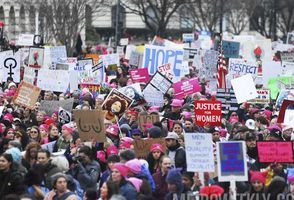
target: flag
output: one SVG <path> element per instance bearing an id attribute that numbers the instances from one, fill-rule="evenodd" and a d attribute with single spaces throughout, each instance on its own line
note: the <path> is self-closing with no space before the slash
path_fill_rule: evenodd
<path id="1" fill-rule="evenodd" d="M 224 58 L 222 44 L 222 40 L 221 43 L 219 46 L 219 54 L 217 70 L 217 87 L 220 88 L 226 88 L 226 77 L 224 77 L 228 74 L 227 65 L 227 60 Z"/>

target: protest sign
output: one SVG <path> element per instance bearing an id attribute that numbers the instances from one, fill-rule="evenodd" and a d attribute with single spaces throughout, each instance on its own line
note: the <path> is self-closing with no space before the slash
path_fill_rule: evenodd
<path id="1" fill-rule="evenodd" d="M 211 134 L 203 133 L 191 133 L 187 134 L 184 134 L 185 142 L 186 159 L 187 163 L 187 171 L 192 172 L 214 172 L 215 170 L 213 151 L 213 147 L 212 136 Z"/>
<path id="2" fill-rule="evenodd" d="M 58 115 L 58 119 L 59 123 L 64 124 L 71 122 L 72 116 L 71 112 L 69 112 L 61 107 L 59 107 Z"/>
<path id="3" fill-rule="evenodd" d="M 117 122 L 128 108 L 130 107 L 133 102 L 133 100 L 127 96 L 115 89 L 113 89 L 109 94 L 103 103 L 102 108 L 105 114 L 105 119 L 110 121 L 113 122 Z"/>
<path id="4" fill-rule="evenodd" d="M 292 108 L 286 109 L 285 113 L 284 120 L 283 124 L 286 125 L 293 127 L 294 123 L 294 106 L 290 107 Z"/>
<path id="5" fill-rule="evenodd" d="M 285 116 L 287 109 L 293 110 L 294 108 L 294 101 L 292 100 L 288 100 L 287 99 L 283 100 L 283 102 L 281 108 L 279 112 L 279 117 L 278 115 L 277 123 L 283 123 L 285 118 Z"/>
<path id="6" fill-rule="evenodd" d="M 119 54 L 120 59 L 123 58 L 124 58 L 124 46 L 117 46 L 116 49 L 116 53 Z"/>
<path id="7" fill-rule="evenodd" d="M 165 139 L 163 138 L 148 138 L 146 139 L 135 140 L 133 141 L 134 151 L 135 153 L 137 158 L 147 158 L 149 151 L 150 153 L 150 148 L 152 144 L 161 144 L 163 148 L 164 152 L 166 148 L 165 141 Z"/>
<path id="8" fill-rule="evenodd" d="M 119 60 L 119 55 L 117 54 L 108 54 L 106 55 L 102 55 L 103 65 L 106 68 L 110 70 L 113 70 L 117 69 L 117 65 L 118 67 L 120 63 Z M 109 67 L 111 66 L 115 66 L 115 67 L 110 69 Z"/>
<path id="9" fill-rule="evenodd" d="M 294 62 L 294 52 L 281 52 L 281 60 L 284 62 Z"/>
<path id="10" fill-rule="evenodd" d="M 151 45 L 145 45 L 145 48 L 143 60 L 143 67 L 148 68 L 149 73 L 150 75 L 154 75 L 158 69 L 158 67 L 167 63 L 171 64 L 171 72 L 173 75 L 173 81 L 176 81 L 180 79 L 180 73 L 182 65 L 184 52 L 183 49 L 180 49 L 176 47 L 178 46 L 171 47 L 167 47 Z"/>
<path id="11" fill-rule="evenodd" d="M 120 41 L 120 45 L 123 46 L 124 46 L 128 45 L 129 41 L 129 38 L 121 38 Z"/>
<path id="12" fill-rule="evenodd" d="M 129 60 L 131 56 L 131 52 L 132 53 L 134 50 L 135 52 L 137 47 L 134 45 L 127 45 L 126 49 L 125 58 L 125 59 Z"/>
<path id="13" fill-rule="evenodd" d="M 143 92 L 142 94 L 140 83 L 136 83 L 134 84 L 128 85 L 124 87 L 119 89 L 120 93 L 121 92 L 125 95 L 131 99 L 135 100 L 134 101 L 132 106 L 138 105 L 143 103 Z"/>
<path id="14" fill-rule="evenodd" d="M 32 109 L 35 107 L 35 103 L 37 102 L 41 89 L 29 83 L 22 81 L 19 86 L 14 96 L 13 100 L 15 104 L 26 107 L 27 108 Z"/>
<path id="15" fill-rule="evenodd" d="M 82 142 L 87 141 L 92 141 L 92 139 L 99 142 L 105 142 L 106 140 L 104 122 L 104 116 L 102 110 L 94 109 L 96 110 L 74 110 L 73 112 L 75 120 L 76 123 L 78 128 L 79 134 L 80 137 Z"/>
<path id="16" fill-rule="evenodd" d="M 150 81 L 149 84 L 150 84 L 155 88 L 156 88 L 162 92 L 164 95 L 172 85 L 172 82 L 162 74 L 161 73 L 157 71 L 153 76 Z"/>
<path id="17" fill-rule="evenodd" d="M 187 43 L 192 42 L 195 40 L 194 37 L 194 33 L 183 33 L 182 36 L 183 42 L 189 42 Z"/>
<path id="18" fill-rule="evenodd" d="M 93 66 L 93 60 L 92 58 L 88 58 L 86 59 L 82 59 L 77 61 L 77 66 L 73 69 L 76 71 L 82 71 L 91 70 Z"/>
<path id="19" fill-rule="evenodd" d="M 155 123 L 156 122 L 160 122 L 159 114 L 155 113 L 150 114 L 148 113 L 139 113 L 138 120 L 138 124 L 139 128 L 143 131 L 146 129 L 146 125 L 151 125 Z"/>
<path id="20" fill-rule="evenodd" d="M 201 91 L 201 86 L 199 85 L 198 78 L 193 78 L 185 81 L 181 81 L 173 84 L 174 91 L 175 95 L 175 98 L 180 99 L 184 98 L 187 95 L 195 93 Z"/>
<path id="21" fill-rule="evenodd" d="M 276 100 L 276 109 L 278 109 L 279 110 L 282 105 L 282 104 L 285 99 L 288 100 L 294 100 L 294 89 L 282 89 L 279 94 L 279 95 Z"/>
<path id="22" fill-rule="evenodd" d="M 294 88 L 294 78 L 293 76 L 290 76 L 286 77 L 281 77 L 269 78 L 268 83 L 268 87 L 270 90 L 271 97 L 272 99 L 276 99 L 280 91 L 287 89 Z"/>
<path id="23" fill-rule="evenodd" d="M 54 47 L 50 47 L 50 55 L 51 65 L 51 69 L 55 69 L 56 68 L 56 64 L 59 63 L 61 58 L 67 58 L 67 56 L 66 47 L 64 46 L 52 46 Z"/>
<path id="24" fill-rule="evenodd" d="M 228 141 L 224 142 L 218 142 L 216 143 L 217 147 L 218 179 L 221 182 L 232 181 L 248 181 L 247 161 L 246 160 L 246 146 L 244 141 Z"/>
<path id="25" fill-rule="evenodd" d="M 160 66 L 158 66 L 158 72 L 160 72 L 162 74 L 167 78 L 172 81 L 173 79 L 173 75 L 171 69 L 171 64 L 168 63 Z"/>
<path id="26" fill-rule="evenodd" d="M 212 38 L 208 35 L 199 35 L 198 37 L 198 41 L 200 41 L 201 47 L 202 49 L 206 49 L 207 50 L 211 49 L 212 44 L 211 39 Z"/>
<path id="27" fill-rule="evenodd" d="M 78 74 L 78 72 L 74 71 L 69 71 L 70 80 L 69 89 L 72 94 L 73 92 L 74 91 L 79 89 L 78 86 L 78 80 L 79 82 L 78 77 L 79 79 Z"/>
<path id="28" fill-rule="evenodd" d="M 257 94 L 258 94 L 257 98 L 247 101 L 248 103 L 257 104 L 269 104 L 270 102 L 270 91 L 266 89 L 257 89 Z"/>
<path id="29" fill-rule="evenodd" d="M 104 68 L 101 60 L 100 62 L 93 66 L 90 70 L 80 71 L 78 72 L 79 82 L 80 84 L 87 85 L 87 84 L 92 85 L 98 85 L 102 84 L 102 83 L 104 79 Z"/>
<path id="30" fill-rule="evenodd" d="M 289 32 L 287 35 L 287 39 L 286 44 L 289 44 L 294 45 L 294 32 Z"/>
<path id="31" fill-rule="evenodd" d="M 143 54 L 140 53 L 136 51 L 132 51 L 131 54 L 129 61 L 129 64 L 133 66 L 137 67 L 141 68 L 140 67 L 142 63 L 143 58 Z"/>
<path id="32" fill-rule="evenodd" d="M 69 75 L 70 75 L 69 71 L 63 70 L 52 70 L 42 69 L 38 71 L 38 73 L 37 86 L 41 88 L 43 90 L 53 91 L 60 92 L 66 92 L 68 88 L 70 83 L 70 79 Z"/>
<path id="33" fill-rule="evenodd" d="M 33 46 L 34 36 L 33 34 L 20 34 L 18 37 L 17 42 L 16 40 L 16 45 L 19 46 Z"/>
<path id="34" fill-rule="evenodd" d="M 217 100 L 222 102 L 222 107 L 223 113 L 227 114 L 230 111 L 237 111 L 239 107 L 235 94 L 233 89 L 226 89 L 218 88 L 217 91 L 217 97 L 216 95 Z"/>
<path id="35" fill-rule="evenodd" d="M 55 101 L 41 100 L 39 110 L 45 111 L 47 115 L 51 116 L 53 113 L 59 111 L 59 107 L 61 107 L 69 112 L 71 112 L 73 107 L 74 99 L 75 98 L 72 98 L 63 100 L 57 101 Z"/>
<path id="36" fill-rule="evenodd" d="M 101 59 L 100 55 L 96 54 L 87 54 L 86 53 L 85 58 L 91 58 L 93 61 L 93 65 L 95 65 L 102 61 L 102 57 Z"/>
<path id="37" fill-rule="evenodd" d="M 257 142 L 258 156 L 259 162 L 264 163 L 292 163 L 294 162 L 293 151 L 293 145 L 291 141 L 272 141 L 274 142 L 268 141 L 259 141 Z"/>
<path id="38" fill-rule="evenodd" d="M 200 57 L 202 52 L 205 52 L 201 50 L 196 48 L 184 48 L 184 53 L 183 60 L 186 61 L 194 61 L 192 60 L 196 57 L 194 56 L 198 56 Z"/>
<path id="39" fill-rule="evenodd" d="M 222 41 L 223 53 L 225 58 L 239 58 L 240 43 L 238 42 L 228 41 L 224 41 L 224 40 Z"/>
<path id="40" fill-rule="evenodd" d="M 30 49 L 28 48 L 21 48 L 19 49 L 20 59 L 20 66 L 22 67 L 26 67 L 28 66 L 29 52 Z"/>
<path id="41" fill-rule="evenodd" d="M 129 71 L 130 75 L 131 78 L 133 83 L 145 83 L 149 82 L 150 78 L 148 73 L 148 69 L 146 68 L 139 68 L 141 69 L 137 69 L 131 70 Z"/>
<path id="42" fill-rule="evenodd" d="M 42 68 L 43 64 L 44 56 L 44 48 L 31 47 L 29 53 L 29 55 L 28 66 L 32 68 L 38 69 Z"/>
<path id="43" fill-rule="evenodd" d="M 18 52 L 17 51 L 14 55 L 12 50 L 9 51 L 5 51 L 0 53 L 0 70 L 2 74 L 2 81 L 5 82 L 6 82 L 8 77 L 12 77 L 14 81 L 14 82 L 19 83 L 20 81 L 20 53 Z"/>
<path id="44" fill-rule="evenodd" d="M 251 74 L 248 74 L 232 80 L 231 79 L 231 83 L 235 93 L 237 100 L 237 101 L 239 104 L 255 98 L 258 96 L 253 79 Z"/>
<path id="45" fill-rule="evenodd" d="M 164 100 L 163 93 L 155 88 L 151 85 L 150 84 L 146 86 L 143 91 L 144 98 L 147 103 L 147 106 L 151 107 L 152 106 L 160 106 L 160 107 L 164 105 Z"/>
<path id="46" fill-rule="evenodd" d="M 218 51 L 210 50 L 206 50 L 204 54 L 203 61 L 203 66 L 200 70 L 200 72 L 201 76 L 206 78 L 207 80 L 214 79 L 215 73 L 216 75 L 217 70 L 218 54 L 219 54 Z"/>
<path id="47" fill-rule="evenodd" d="M 247 61 L 243 59 L 238 59 L 230 58 L 229 61 L 229 65 L 228 70 L 230 74 L 231 74 L 233 78 L 236 78 L 243 75 L 249 74 L 253 75 L 252 76 L 254 80 L 257 76 L 258 74 L 258 68 L 256 65 L 256 61 L 250 60 L 252 61 Z"/>
<path id="48" fill-rule="evenodd" d="M 222 110 L 222 106 L 220 101 L 200 100 L 198 100 L 194 102 L 195 116 L 195 123 L 200 126 L 210 125 L 211 126 L 220 126 L 221 124 Z"/>

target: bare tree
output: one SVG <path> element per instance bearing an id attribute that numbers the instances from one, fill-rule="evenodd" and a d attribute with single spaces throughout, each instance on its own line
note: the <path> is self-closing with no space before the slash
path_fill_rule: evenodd
<path id="1" fill-rule="evenodd" d="M 281 0 L 277 6 L 278 6 L 278 13 L 277 28 L 282 32 L 285 37 L 289 31 L 290 32 L 294 30 L 294 1 L 292 0 Z"/>
<path id="2" fill-rule="evenodd" d="M 127 12 L 130 12 L 139 15 L 148 28 L 152 31 L 153 34 L 161 36 L 166 36 L 166 29 L 169 22 L 174 13 L 176 12 L 181 5 L 185 4 L 186 0 L 122 0 L 121 4 L 124 8 L 125 7 Z"/>

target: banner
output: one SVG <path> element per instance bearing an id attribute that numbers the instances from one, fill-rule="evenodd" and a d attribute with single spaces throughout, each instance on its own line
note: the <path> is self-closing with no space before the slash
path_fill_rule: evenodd
<path id="1" fill-rule="evenodd" d="M 51 116 L 53 113 L 59 111 L 59 107 L 61 107 L 69 112 L 71 112 L 73 107 L 74 99 L 75 98 L 72 98 L 63 100 L 57 101 L 55 101 L 41 100 L 39 110 L 45 111 L 47 115 Z"/>
<path id="2" fill-rule="evenodd" d="M 146 125 L 154 124 L 156 122 L 160 122 L 159 114 L 153 113 L 152 114 L 146 113 L 139 113 L 138 120 L 138 125 L 141 131 L 147 130 L 146 129 Z"/>
<path id="3" fill-rule="evenodd" d="M 269 104 L 270 102 L 270 91 L 266 89 L 257 89 L 257 94 L 258 94 L 257 98 L 247 101 L 248 103 L 257 104 Z"/>
<path id="4" fill-rule="evenodd" d="M 145 83 L 149 82 L 150 78 L 148 73 L 148 69 L 146 68 L 139 68 L 141 69 L 137 69 L 131 70 L 129 71 L 130 75 L 131 78 L 133 83 Z"/>
<path id="5" fill-rule="evenodd" d="M 293 150 L 293 145 L 292 141 L 275 141 L 277 142 L 265 141 L 263 142 L 258 140 L 257 145 L 259 162 L 264 163 L 294 163 Z"/>
<path id="6" fill-rule="evenodd" d="M 12 77 L 14 81 L 14 82 L 19 83 L 20 81 L 20 56 L 19 52 L 16 52 L 14 55 L 12 50 L 7 51 L 1 52 L 0 53 L 0 73 L 2 73 L 2 81 L 5 82 L 6 82 L 8 77 Z"/>
<path id="7" fill-rule="evenodd" d="M 230 58 L 229 61 L 229 65 L 228 69 L 229 73 L 230 74 L 234 77 L 232 78 L 236 78 L 243 75 L 249 74 L 253 75 L 252 76 L 254 80 L 257 76 L 258 74 L 258 68 L 256 65 L 256 61 L 250 60 L 252 61 L 247 61 L 243 59 L 238 59 Z"/>
<path id="8" fill-rule="evenodd" d="M 41 69 L 43 70 L 39 70 L 38 73 L 37 86 L 41 88 L 42 90 L 46 90 L 65 93 L 67 90 L 69 86 L 70 82 L 70 75 L 69 71 L 63 70 L 49 70 Z"/>
<path id="9" fill-rule="evenodd" d="M 164 95 L 172 85 L 172 82 L 162 74 L 161 73 L 157 71 L 153 76 L 148 84 L 150 84 L 155 88 L 156 88 L 162 92 Z"/>
<path id="10" fill-rule="evenodd" d="M 201 91 L 201 86 L 199 85 L 198 78 L 193 78 L 185 81 L 181 81 L 173 84 L 173 86 L 176 100 L 177 99 L 181 99 L 185 97 L 187 95 L 195 93 Z"/>
<path id="11" fill-rule="evenodd" d="M 29 55 L 28 66 L 32 68 L 38 69 L 42 68 L 44 59 L 44 48 L 31 47 L 29 53 Z"/>
<path id="12" fill-rule="evenodd" d="M 94 140 L 100 142 L 105 142 L 106 140 L 104 122 L 104 116 L 102 110 L 98 110 L 96 109 L 94 110 L 74 110 L 73 112 L 75 120 L 76 123 L 78 128 L 79 134 L 80 137 L 82 142 L 86 141 L 90 141 Z"/>
<path id="13" fill-rule="evenodd" d="M 215 170 L 214 158 L 213 153 L 213 147 L 212 136 L 211 134 L 203 133 L 190 133 L 188 134 L 184 134 L 185 142 L 186 159 L 187 163 L 187 171 L 190 172 L 214 172 Z"/>
<path id="14" fill-rule="evenodd" d="M 173 75 L 173 81 L 177 81 L 181 78 L 180 75 L 183 59 L 184 52 L 183 49 L 178 49 L 177 46 L 171 47 L 167 47 L 151 45 L 145 45 L 145 48 L 143 60 L 143 67 L 149 68 L 148 69 L 150 75 L 154 75 L 158 69 L 158 67 L 167 63 L 171 64 L 171 71 Z"/>
<path id="15" fill-rule="evenodd" d="M 232 141 L 227 141 L 225 142 L 218 142 L 216 143 L 217 147 L 218 179 L 221 182 L 240 181 L 248 181 L 248 174 L 246 156 L 246 146 L 244 141 L 238 141 L 230 142 Z"/>
<path id="16" fill-rule="evenodd" d="M 223 53 L 225 58 L 239 58 L 240 43 L 238 42 L 228 41 L 224 41 L 224 40 L 222 41 Z"/>
<path id="17" fill-rule="evenodd" d="M 220 101 L 198 100 L 197 99 L 194 103 L 195 115 L 195 123 L 200 126 L 210 125 L 211 126 L 221 126 L 222 110 L 222 106 Z"/>
<path id="18" fill-rule="evenodd" d="M 164 152 L 165 152 L 166 147 L 165 143 L 165 139 L 163 138 L 148 138 L 146 139 L 135 140 L 133 141 L 134 149 L 135 153 L 137 158 L 147 158 L 148 154 L 149 154 L 151 145 L 154 144 L 161 144 L 163 148 Z"/>
<path id="19" fill-rule="evenodd" d="M 33 109 L 34 108 L 39 96 L 41 89 L 29 83 L 22 81 L 19 86 L 14 96 L 13 100 L 15 104 L 31 109 Z"/>
<path id="20" fill-rule="evenodd" d="M 281 52 L 281 60 L 284 62 L 294 62 L 294 52 Z"/>

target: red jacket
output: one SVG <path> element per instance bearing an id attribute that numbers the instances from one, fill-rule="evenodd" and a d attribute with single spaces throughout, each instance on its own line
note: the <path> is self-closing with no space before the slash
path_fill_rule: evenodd
<path id="1" fill-rule="evenodd" d="M 164 200 L 165 196 L 168 192 L 168 187 L 166 181 L 165 182 L 167 174 L 164 175 L 163 176 L 161 171 L 159 171 L 155 173 L 154 172 L 153 177 L 156 187 L 154 193 L 153 191 L 153 195 L 156 199 L 160 200 Z"/>

